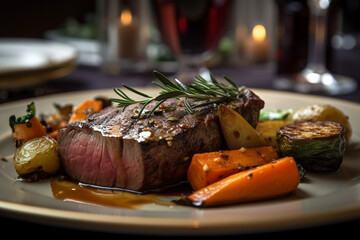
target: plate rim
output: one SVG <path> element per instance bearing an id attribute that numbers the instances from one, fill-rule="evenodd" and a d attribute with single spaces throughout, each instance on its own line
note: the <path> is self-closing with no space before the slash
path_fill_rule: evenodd
<path id="1" fill-rule="evenodd" d="M 11 218 L 43 224 L 76 229 L 104 231 L 108 232 L 146 234 L 171 234 L 182 235 L 197 234 L 201 235 L 218 234 L 243 234 L 267 232 L 275 232 L 285 230 L 298 229 L 321 226 L 328 224 L 334 224 L 359 218 L 360 206 L 352 207 L 345 207 L 331 211 L 294 215 L 283 218 L 279 218 L 253 219 L 236 218 L 224 219 L 188 218 L 182 219 L 165 217 L 165 218 L 142 216 L 128 216 L 101 214 L 49 208 L 9 202 L 0 200 L 0 215 Z M 200 209 L 193 209 L 196 211 Z M 218 223 L 225 220 L 225 222 Z"/>

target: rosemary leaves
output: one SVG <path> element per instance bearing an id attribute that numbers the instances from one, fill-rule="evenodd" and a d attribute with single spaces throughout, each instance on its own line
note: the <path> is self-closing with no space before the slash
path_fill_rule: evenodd
<path id="1" fill-rule="evenodd" d="M 156 105 L 145 115 L 148 117 L 165 101 L 172 98 L 178 98 L 182 97 L 185 108 L 190 114 L 194 113 L 194 109 L 204 106 L 214 104 L 218 104 L 231 101 L 244 96 L 246 89 L 245 87 L 240 87 L 228 77 L 224 76 L 225 81 L 230 84 L 228 85 L 217 81 L 213 75 L 211 75 L 211 81 L 206 80 L 200 76 L 196 76 L 194 81 L 190 84 L 186 85 L 176 78 L 174 83 L 161 73 L 155 70 L 154 69 L 153 74 L 160 82 L 151 82 L 162 90 L 154 97 L 148 95 L 122 83 L 122 86 L 128 90 L 142 97 L 142 99 L 131 99 L 124 91 L 119 88 L 114 88 L 114 92 L 121 98 L 111 98 L 110 101 L 117 103 L 119 107 L 126 107 L 132 104 L 138 103 L 142 105 L 137 117 L 141 116 L 146 106 L 151 102 L 156 101 Z M 189 99 L 193 102 L 190 105 Z"/>

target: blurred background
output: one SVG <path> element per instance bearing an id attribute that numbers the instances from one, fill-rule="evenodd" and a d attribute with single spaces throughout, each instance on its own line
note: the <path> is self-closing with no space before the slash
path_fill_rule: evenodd
<path id="1" fill-rule="evenodd" d="M 312 25 L 314 10 L 307 0 L 240 0 L 192 1 L 191 6 L 184 1 L 157 0 L 101 0 L 65 0 L 54 2 L 43 0 L 6 0 L 0 2 L 0 103 L 31 97 L 70 91 L 118 87 L 124 82 L 131 86 L 150 86 L 153 79 L 152 70 L 156 69 L 171 77 L 177 76 L 187 82 L 185 73 L 194 73 L 205 74 L 207 70 L 218 76 L 227 75 L 239 84 L 250 87 L 294 91 L 310 94 L 328 95 L 354 101 L 360 102 L 359 92 L 357 85 L 360 81 L 360 0 L 317 0 L 322 25 Z M 287 85 L 295 85 L 303 80 L 291 80 L 286 83 L 277 81 L 279 77 L 295 75 L 304 70 L 313 59 L 321 60 L 329 72 L 352 79 L 353 83 L 343 92 L 317 90 L 312 92 L 304 88 L 293 88 Z M 312 41 L 313 28 L 323 36 Z M 317 48 L 322 45 L 324 49 Z"/>

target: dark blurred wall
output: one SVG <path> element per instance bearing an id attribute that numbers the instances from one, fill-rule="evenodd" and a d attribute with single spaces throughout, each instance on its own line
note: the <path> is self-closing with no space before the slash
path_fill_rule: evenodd
<path id="1" fill-rule="evenodd" d="M 91 12 L 95 12 L 96 8 L 95 0 L 62 0 L 58 1 L 42 0 L 0 0 L 0 37 L 21 37 L 42 38 L 45 31 L 55 29 L 63 26 L 66 20 L 71 17 L 81 22 L 87 13 Z"/>

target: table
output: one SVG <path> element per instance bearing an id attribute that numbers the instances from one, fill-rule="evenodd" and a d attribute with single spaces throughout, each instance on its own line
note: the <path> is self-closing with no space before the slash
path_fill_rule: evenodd
<path id="1" fill-rule="evenodd" d="M 38 96 L 63 92 L 64 92 L 99 89 L 106 89 L 116 87 L 121 87 L 122 82 L 133 87 L 145 86 L 153 86 L 152 82 L 154 78 L 151 72 L 139 73 L 133 74 L 129 73 L 125 73 L 118 75 L 111 75 L 104 73 L 97 68 L 84 66 L 79 66 L 76 70 L 69 75 L 64 77 L 46 82 L 33 88 L 28 88 L 7 92 L 0 90 L 0 103 Z M 215 76 L 221 76 L 226 75 L 236 82 L 237 84 L 252 88 L 274 89 L 272 82 L 275 76 L 275 68 L 273 64 L 264 64 L 262 65 L 253 65 L 241 67 L 223 66 L 215 67 L 210 69 Z M 360 87 L 356 92 L 349 94 L 336 96 L 336 98 L 356 102 L 360 102 Z M 162 72 L 167 76 L 171 76 L 173 72 Z M 360 86 L 360 79 L 358 79 L 359 83 Z"/>
<path id="2" fill-rule="evenodd" d="M 153 77 L 151 72 L 134 74 L 125 73 L 118 76 L 107 75 L 96 68 L 91 67 L 79 66 L 74 72 L 67 76 L 49 81 L 30 90 L 26 89 L 11 93 L 7 93 L 7 100 L 3 96 L 2 103 L 35 96 L 63 92 L 120 87 L 123 82 L 131 86 L 152 86 L 151 82 Z M 86 237 L 135 237 L 130 234 L 123 234 L 107 233 L 77 229 L 70 229 L 62 227 L 45 225 L 31 222 L 31 218 L 29 221 L 20 220 L 9 217 L 0 216 L 0 227 L 3 235 L 8 233 L 18 237 L 40 236 L 45 233 L 47 238 L 55 236 L 62 237 L 73 237 L 77 236 Z M 252 88 L 256 88 L 273 89 L 272 82 L 275 73 L 273 65 L 267 63 L 266 65 L 250 66 L 242 68 L 236 68 L 229 66 L 222 66 L 211 69 L 213 75 L 226 75 L 231 78 L 239 84 Z M 279 232 L 272 232 L 241 235 L 242 238 L 262 238 L 266 237 L 287 238 L 292 238 L 296 236 L 300 238 L 306 238 L 316 236 L 327 237 L 345 233 L 349 236 L 358 232 L 358 226 L 360 226 L 360 215 L 359 218 L 345 222 L 335 223 L 329 225 Z M 337 98 L 360 103 L 360 89 L 354 93 L 337 97 Z M 167 238 L 170 236 L 155 236 L 158 238 Z M 150 236 L 141 236 L 147 238 Z"/>

